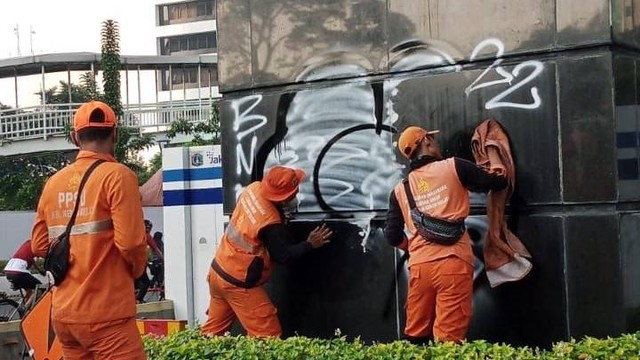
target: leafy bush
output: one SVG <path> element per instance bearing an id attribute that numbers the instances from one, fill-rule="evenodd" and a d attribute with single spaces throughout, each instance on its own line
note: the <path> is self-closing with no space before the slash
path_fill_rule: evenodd
<path id="1" fill-rule="evenodd" d="M 443 343 L 432 343 L 427 346 L 417 346 L 404 341 L 367 345 L 358 339 L 349 341 L 342 337 L 327 340 L 301 337 L 293 337 L 286 339 L 264 339 L 235 336 L 208 337 L 201 335 L 199 329 L 195 328 L 173 334 L 165 338 L 146 336 L 143 341 L 149 359 L 158 360 L 175 360 L 222 359 L 237 360 L 290 359 L 301 360 L 306 359 L 329 360 L 337 359 L 352 360 L 378 359 L 383 360 L 448 359 L 469 359 L 520 360 L 535 359 L 554 360 L 577 359 L 581 360 L 600 359 L 638 359 L 640 355 L 640 333 L 622 336 L 618 338 L 596 339 L 588 337 L 580 341 L 557 342 L 551 350 L 532 349 L 527 347 L 513 347 L 502 344 L 492 344 L 485 341 L 466 342 L 461 344 Z"/>

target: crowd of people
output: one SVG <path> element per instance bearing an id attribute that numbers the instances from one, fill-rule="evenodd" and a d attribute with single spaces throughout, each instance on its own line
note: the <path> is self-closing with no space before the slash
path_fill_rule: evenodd
<path id="1" fill-rule="evenodd" d="M 135 322 L 136 302 L 142 302 L 150 282 L 146 271 L 148 263 L 160 263 L 164 260 L 162 233 L 150 234 L 154 224 L 144 219 L 139 197 L 130 195 L 138 192 L 137 176 L 113 157 L 118 134 L 116 115 L 106 104 L 94 101 L 81 105 L 74 118 L 71 138 L 80 149 L 76 161 L 58 172 L 47 181 L 39 202 L 31 239 L 23 244 L 5 268 L 5 272 L 14 285 L 29 290 L 40 282 L 28 273 L 36 257 L 47 257 L 50 244 L 67 224 L 75 202 L 59 201 L 68 197 L 80 199 L 82 209 L 70 232 L 70 264 L 66 278 L 53 287 L 52 324 L 63 349 L 65 359 L 146 359 Z M 411 126 L 403 130 L 398 139 L 398 150 L 409 162 L 409 173 L 390 193 L 385 236 L 390 245 L 409 252 L 409 282 L 406 308 L 407 318 L 404 331 L 409 342 L 422 343 L 429 339 L 460 342 L 465 336 L 471 316 L 473 261 L 469 237 L 465 230 L 464 220 L 469 214 L 468 189 L 486 192 L 505 188 L 508 182 L 499 171 L 489 171 L 461 158 L 443 158 L 437 138 L 438 131 Z M 207 320 L 201 331 L 212 336 L 225 334 L 237 318 L 249 336 L 278 337 L 282 332 L 276 309 L 263 287 L 270 277 L 274 262 L 284 264 L 328 244 L 335 235 L 326 224 L 314 227 L 303 242 L 293 243 L 288 223 L 289 212 L 297 207 L 299 189 L 306 176 L 302 170 L 281 166 L 276 166 L 267 170 L 263 178 L 248 185 L 241 193 L 208 272 L 210 298 Z M 82 195 L 77 194 L 79 179 L 96 160 L 104 162 L 88 179 Z M 151 268 L 152 276 L 163 278 L 163 270 Z M 491 164 L 491 168 L 500 169 L 502 164 Z"/>

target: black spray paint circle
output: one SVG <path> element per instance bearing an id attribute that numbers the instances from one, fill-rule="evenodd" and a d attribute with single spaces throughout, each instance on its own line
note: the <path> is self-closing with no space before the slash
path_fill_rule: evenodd
<path id="1" fill-rule="evenodd" d="M 376 130 L 376 132 L 385 131 L 392 133 L 397 133 L 396 129 L 388 125 L 370 124 L 363 124 L 348 128 L 342 131 L 329 140 L 319 153 L 318 158 L 314 166 L 313 173 L 313 186 L 314 192 L 320 207 L 326 211 L 335 211 L 323 198 L 319 183 L 319 173 L 323 160 L 325 156 L 331 148 L 333 146 L 339 141 L 346 136 L 359 131 L 368 130 Z"/>

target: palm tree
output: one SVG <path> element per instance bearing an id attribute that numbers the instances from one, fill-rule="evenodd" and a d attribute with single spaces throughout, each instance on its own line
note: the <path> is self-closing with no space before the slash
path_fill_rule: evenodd
<path id="1" fill-rule="evenodd" d="M 44 92 L 45 100 L 44 98 L 46 104 L 57 104 L 80 103 L 86 102 L 98 98 L 97 89 L 88 87 L 84 84 L 79 85 L 62 81 L 60 81 L 58 85 L 45 90 Z M 42 102 L 42 98 L 43 94 L 39 92 L 37 94 Z"/>

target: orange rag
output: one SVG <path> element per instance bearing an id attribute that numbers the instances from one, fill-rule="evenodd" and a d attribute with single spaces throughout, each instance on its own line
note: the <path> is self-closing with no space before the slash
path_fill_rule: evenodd
<path id="1" fill-rule="evenodd" d="M 472 149 L 476 164 L 493 173 L 500 173 L 506 176 L 508 180 L 508 187 L 499 191 L 492 191 L 488 194 L 487 207 L 487 214 L 489 222 L 489 227 L 483 250 L 487 276 L 491 287 L 495 287 L 505 282 L 520 280 L 530 272 L 533 264 L 525 258 L 532 258 L 520 239 L 507 228 L 505 213 L 506 204 L 515 189 L 515 167 L 511 153 L 508 136 L 499 122 L 489 118 L 476 127 L 471 142 Z"/>

